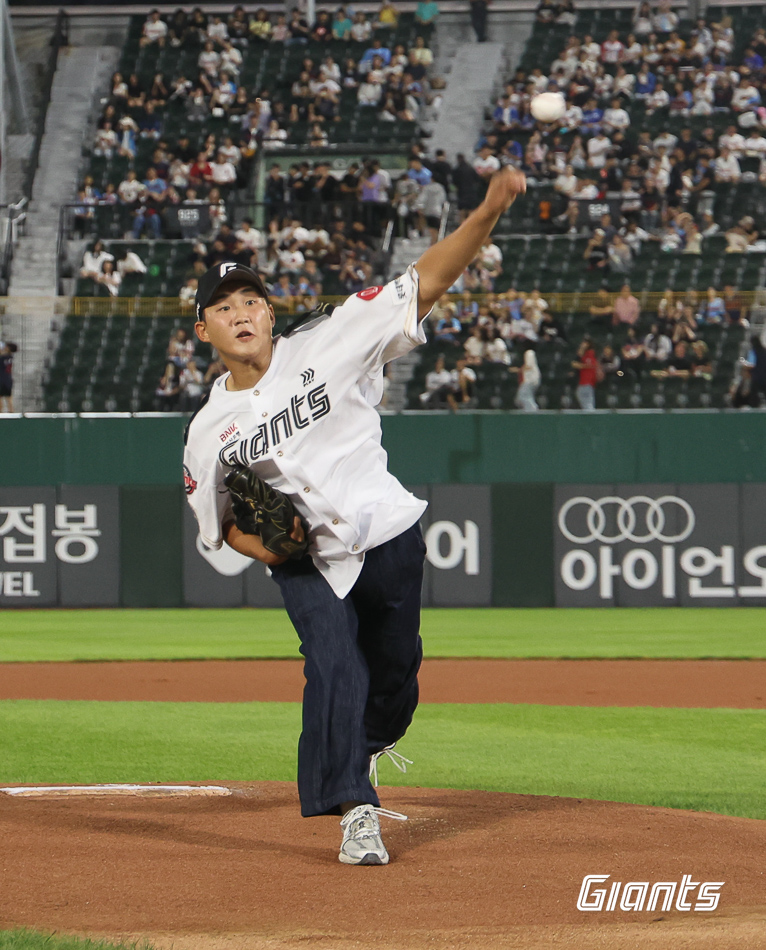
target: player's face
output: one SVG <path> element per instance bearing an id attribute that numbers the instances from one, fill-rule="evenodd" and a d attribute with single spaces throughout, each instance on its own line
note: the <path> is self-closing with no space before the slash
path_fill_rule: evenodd
<path id="1" fill-rule="evenodd" d="M 205 311 L 205 320 L 196 322 L 195 330 L 200 340 L 208 342 L 217 349 L 225 361 L 246 362 L 256 361 L 270 352 L 274 317 L 273 309 L 264 298 L 260 296 L 251 285 L 235 285 L 221 293 Z"/>

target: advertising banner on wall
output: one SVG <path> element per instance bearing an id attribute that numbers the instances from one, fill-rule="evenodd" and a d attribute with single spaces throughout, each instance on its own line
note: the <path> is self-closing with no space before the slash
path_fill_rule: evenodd
<path id="1" fill-rule="evenodd" d="M 55 487 L 0 487 L 0 605 L 7 607 L 36 606 L 118 606 L 120 601 L 119 578 L 120 574 L 119 489 L 115 486 L 62 486 Z"/>
<path id="2" fill-rule="evenodd" d="M 556 606 L 766 606 L 766 485 L 700 484 L 673 485 L 629 484 L 625 485 L 558 485 L 554 494 L 554 547 Z"/>
<path id="3" fill-rule="evenodd" d="M 491 500 L 489 486 L 408 486 L 414 494 L 429 501 L 429 507 L 421 523 L 428 550 L 424 579 L 423 602 L 425 606 L 490 606 L 492 594 Z M 276 607 L 282 605 L 280 592 L 263 565 L 239 554 L 225 545 L 219 551 L 207 550 L 198 534 L 196 522 L 189 507 L 185 505 L 184 520 L 184 601 L 189 606 L 237 606 Z"/>

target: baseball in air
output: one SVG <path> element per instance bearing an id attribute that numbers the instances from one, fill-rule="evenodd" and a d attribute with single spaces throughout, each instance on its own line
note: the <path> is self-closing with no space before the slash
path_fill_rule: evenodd
<path id="1" fill-rule="evenodd" d="M 566 108 L 565 98 L 559 92 L 544 92 L 532 98 L 530 106 L 531 112 L 534 118 L 543 122 L 555 122 L 565 114 Z"/>

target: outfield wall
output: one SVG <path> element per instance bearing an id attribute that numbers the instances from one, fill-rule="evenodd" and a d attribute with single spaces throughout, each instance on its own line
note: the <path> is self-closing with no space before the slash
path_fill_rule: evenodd
<path id="1" fill-rule="evenodd" d="M 477 413 L 456 415 L 417 413 L 382 417 L 384 443 L 389 453 L 391 470 L 403 481 L 414 483 L 577 483 L 603 484 L 628 482 L 707 483 L 742 483 L 766 481 L 766 415 L 762 412 L 691 411 L 687 412 L 624 412 Z M 59 417 L 3 419 L 0 414 L 1 458 L 0 485 L 109 485 L 174 485 L 180 478 L 184 417 L 173 415 L 154 417 Z"/>

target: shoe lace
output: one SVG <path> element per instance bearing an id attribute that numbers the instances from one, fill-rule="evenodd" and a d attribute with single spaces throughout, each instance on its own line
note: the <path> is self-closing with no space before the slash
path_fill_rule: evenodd
<path id="1" fill-rule="evenodd" d="M 370 765 L 369 774 L 374 786 L 377 787 L 379 783 L 378 778 L 378 759 L 384 755 L 388 756 L 392 763 L 401 773 L 407 773 L 407 765 L 413 764 L 413 762 L 394 749 L 394 743 L 380 751 L 373 754 L 370 758 Z"/>
<path id="2" fill-rule="evenodd" d="M 361 838 L 376 837 L 379 833 L 379 826 L 377 820 L 372 820 L 377 816 L 386 817 L 402 821 L 409 820 L 406 815 L 380 807 L 369 805 L 362 805 L 352 809 L 342 817 L 340 824 L 344 830 L 351 826 L 357 825 L 349 829 L 349 835 L 357 839 Z"/>

